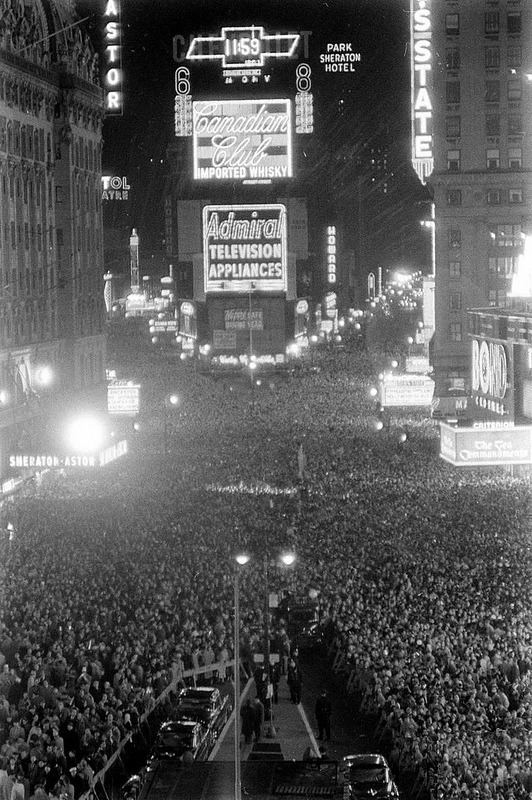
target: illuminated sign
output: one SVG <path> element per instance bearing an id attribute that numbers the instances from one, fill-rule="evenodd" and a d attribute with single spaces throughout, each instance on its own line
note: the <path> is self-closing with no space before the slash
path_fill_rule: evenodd
<path id="1" fill-rule="evenodd" d="M 107 397 L 108 413 L 118 415 L 133 416 L 139 413 L 140 399 L 140 385 L 129 381 L 113 381 L 108 386 Z"/>
<path id="2" fill-rule="evenodd" d="M 304 299 L 300 299 L 297 303 L 295 310 L 296 314 L 301 315 L 307 314 L 309 309 L 308 302 L 308 301 Z"/>
<path id="3" fill-rule="evenodd" d="M 320 54 L 320 63 L 324 65 L 325 72 L 356 72 L 355 64 L 361 61 L 361 54 L 352 51 L 352 43 L 348 42 L 338 42 L 334 43 L 327 43 L 326 49 L 325 53 Z"/>
<path id="4" fill-rule="evenodd" d="M 286 206 L 279 204 L 255 204 L 251 205 L 221 205 L 205 206 L 203 210 L 203 232 L 204 286 L 205 292 L 249 292 L 253 290 L 287 292 L 287 231 Z"/>
<path id="5" fill-rule="evenodd" d="M 337 314 L 337 295 L 333 292 L 329 292 L 325 297 L 325 315 L 331 319 L 335 319 Z"/>
<path id="6" fill-rule="evenodd" d="M 507 405 L 504 401 L 508 390 L 508 366 L 505 348 L 501 343 L 482 340 L 472 339 L 472 351 L 471 372 L 473 401 L 478 406 L 501 416 L 507 415 L 509 410 Z"/>
<path id="7" fill-rule="evenodd" d="M 17 469 L 34 469 L 38 470 L 57 469 L 76 467 L 90 467 L 103 466 L 128 453 L 128 444 L 125 439 L 114 444 L 97 454 L 86 455 L 74 454 L 61 455 L 45 453 L 19 454 L 9 454 L 9 467 Z"/>
<path id="8" fill-rule="evenodd" d="M 530 464 L 532 460 L 532 426 L 522 426 L 498 429 L 491 429 L 463 428 L 450 426 L 444 423 L 440 423 L 440 457 L 456 466 L 490 466 L 504 464 Z"/>
<path id="9" fill-rule="evenodd" d="M 130 187 L 126 177 L 110 176 L 102 176 L 102 201 L 107 200 L 127 200 Z"/>
<path id="10" fill-rule="evenodd" d="M 337 280 L 337 276 L 336 272 L 337 268 L 337 247 L 336 226 L 328 226 L 326 232 L 326 259 L 327 279 L 327 283 L 331 284 L 335 284 Z"/>
<path id="11" fill-rule="evenodd" d="M 174 117 L 175 135 L 179 137 L 192 136 L 192 103 L 190 79 L 190 71 L 185 67 L 180 67 L 176 69 L 174 78 L 175 88 Z"/>
<path id="12" fill-rule="evenodd" d="M 313 132 L 313 95 L 311 91 L 311 67 L 306 63 L 299 63 L 296 69 L 295 121 L 295 132 L 298 134 L 309 134 Z"/>
<path id="13" fill-rule="evenodd" d="M 122 87 L 123 79 L 121 59 L 121 34 L 120 11 L 120 0 L 106 0 L 104 14 L 105 23 L 103 32 L 105 68 L 103 83 L 105 94 L 105 115 L 121 115 L 123 110 L 123 96 Z"/>
<path id="14" fill-rule="evenodd" d="M 430 406 L 432 401 L 434 390 L 434 382 L 429 377 L 422 375 L 412 375 L 386 375 L 380 383 L 380 402 L 383 407 L 420 406 Z"/>
<path id="15" fill-rule="evenodd" d="M 263 319 L 263 312 L 259 309 L 226 309 L 224 314 L 225 330 L 235 329 L 248 330 L 264 330 Z"/>
<path id="16" fill-rule="evenodd" d="M 185 302 L 182 302 L 180 308 L 180 312 L 184 315 L 190 316 L 194 316 L 195 314 L 195 308 L 193 304 L 187 301 L 183 301 Z"/>
<path id="17" fill-rule="evenodd" d="M 411 101 L 412 139 L 412 164 L 423 184 L 430 175 L 434 169 L 433 143 L 432 102 L 431 98 L 432 82 L 432 41 L 431 0 L 411 0 Z"/>
<path id="18" fill-rule="evenodd" d="M 220 60 L 223 68 L 228 69 L 243 67 L 264 67 L 266 58 L 288 58 L 293 56 L 299 43 L 300 37 L 296 34 L 281 34 L 267 35 L 262 26 L 250 26 L 246 27 L 222 27 L 220 36 L 195 37 L 189 46 L 186 58 L 192 60 Z"/>
<path id="19" fill-rule="evenodd" d="M 289 100 L 268 99 L 264 100 L 239 100 L 201 101 L 193 103 L 193 152 L 194 178 L 198 180 L 241 180 L 246 183 L 291 178 L 292 174 L 291 109 Z"/>

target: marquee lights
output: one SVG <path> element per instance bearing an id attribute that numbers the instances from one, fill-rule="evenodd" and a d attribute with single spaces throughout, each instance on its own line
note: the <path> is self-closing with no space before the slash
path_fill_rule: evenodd
<path id="1" fill-rule="evenodd" d="M 105 46 L 104 50 L 105 70 L 103 81 L 105 96 L 105 115 L 121 115 L 123 111 L 123 94 L 122 90 L 123 76 L 121 57 L 121 33 L 120 10 L 120 0 L 107 0 L 104 12 L 104 29 L 103 33 Z"/>
<path id="2" fill-rule="evenodd" d="M 434 167 L 433 142 L 432 103 L 431 97 L 432 87 L 432 41 L 431 0 L 411 0 L 411 111 L 412 133 L 412 164 L 423 184 L 431 174 Z"/>

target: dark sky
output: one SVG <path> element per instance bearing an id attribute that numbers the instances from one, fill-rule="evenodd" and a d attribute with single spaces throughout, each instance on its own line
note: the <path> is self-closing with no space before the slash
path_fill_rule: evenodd
<path id="1" fill-rule="evenodd" d="M 367 138 L 376 138 L 385 132 L 405 166 L 409 159 L 409 109 L 408 0 L 262 0 L 122 0 L 122 57 L 125 79 L 123 117 L 107 117 L 104 126 L 104 172 L 128 176 L 131 187 L 131 200 L 127 206 L 127 226 L 136 225 L 153 248 L 163 229 L 161 190 L 166 172 L 165 157 L 167 146 L 175 139 L 173 128 L 174 72 L 178 65 L 173 59 L 173 39 L 178 36 L 178 53 L 191 35 L 219 35 L 222 26 L 262 25 L 267 32 L 299 33 L 303 36 L 296 60 L 274 62 L 269 92 L 279 91 L 278 97 L 293 97 L 295 92 L 295 71 L 298 61 L 306 61 L 312 68 L 315 122 L 312 146 L 314 154 L 326 155 L 328 150 Z M 325 73 L 319 54 L 327 52 L 327 43 L 347 43 L 353 51 L 362 54 L 355 73 Z M 228 91 L 222 82 L 220 64 L 198 66 L 189 64 L 192 75 L 193 98 Z M 104 0 L 77 0 L 79 16 L 90 16 L 89 25 L 95 40 L 101 35 Z M 340 130 L 335 124 L 340 100 L 344 101 L 344 120 Z"/>

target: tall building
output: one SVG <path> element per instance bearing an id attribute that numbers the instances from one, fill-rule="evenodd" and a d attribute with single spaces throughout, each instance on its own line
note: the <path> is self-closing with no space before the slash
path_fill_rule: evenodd
<path id="1" fill-rule="evenodd" d="M 411 0 L 412 159 L 421 181 L 427 184 L 433 195 L 435 207 L 435 332 L 431 345 L 431 358 L 435 374 L 437 396 L 445 396 L 451 389 L 469 391 L 470 339 L 467 335 L 467 308 L 505 307 L 517 261 L 532 226 L 532 6 L 528 0 Z"/>
<path id="2" fill-rule="evenodd" d="M 66 402 L 79 402 L 80 393 L 93 395 L 104 384 L 105 350 L 101 205 L 101 156 L 103 113 L 103 92 L 99 85 L 98 57 L 77 21 L 71 0 L 40 0 L 34 3 L 4 0 L 0 17 L 0 477 L 7 475 L 10 451 L 43 446 L 43 432 L 53 430 L 52 409 L 63 409 Z"/>

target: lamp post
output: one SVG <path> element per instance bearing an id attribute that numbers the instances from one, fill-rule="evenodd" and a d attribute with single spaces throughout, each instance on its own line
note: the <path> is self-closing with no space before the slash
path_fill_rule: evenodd
<path id="1" fill-rule="evenodd" d="M 168 408 L 175 408 L 180 400 L 176 394 L 171 394 L 165 397 L 164 406 L 164 450 L 165 454 L 169 454 L 168 431 Z"/>
<path id="2" fill-rule="evenodd" d="M 244 566 L 249 560 L 249 555 L 242 553 L 235 556 L 237 565 L 234 572 L 234 666 L 235 673 L 234 678 L 234 708 L 235 712 L 234 729 L 234 750 L 235 772 L 235 800 L 241 800 L 241 780 L 240 757 L 240 609 L 239 586 L 239 566 Z"/>

